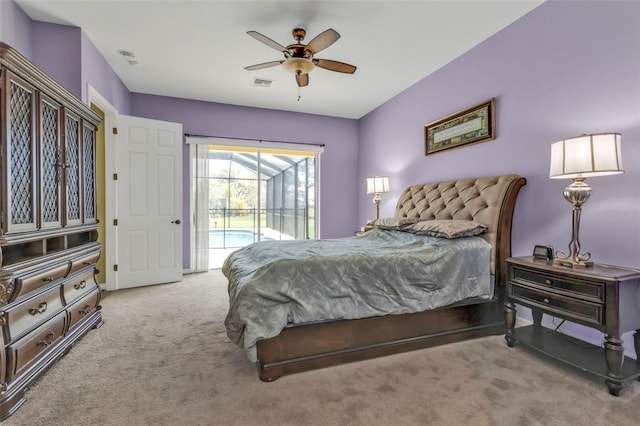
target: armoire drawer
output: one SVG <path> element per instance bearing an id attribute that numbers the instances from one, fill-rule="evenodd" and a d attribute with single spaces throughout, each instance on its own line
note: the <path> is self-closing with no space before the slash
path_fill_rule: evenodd
<path id="1" fill-rule="evenodd" d="M 100 290 L 96 287 L 94 287 L 94 290 L 76 302 L 68 308 L 69 315 L 69 331 L 78 323 L 84 318 L 95 310 L 99 302 Z"/>
<path id="2" fill-rule="evenodd" d="M 79 270 L 88 266 L 96 263 L 100 255 L 100 251 L 95 251 L 95 252 L 85 255 L 75 259 L 72 259 L 69 274 L 71 274 Z"/>
<path id="3" fill-rule="evenodd" d="M 69 305 L 88 292 L 97 287 L 94 278 L 94 273 L 95 269 L 92 268 L 80 273 L 69 277 L 62 287 L 63 300 L 65 305 Z"/>
<path id="4" fill-rule="evenodd" d="M 62 337 L 65 329 L 65 322 L 66 316 L 64 312 L 60 312 L 59 314 L 19 340 L 7 347 L 8 365 L 8 382 L 15 376 L 19 375 L 33 362 L 42 356 L 54 345 L 56 341 Z"/>
<path id="5" fill-rule="evenodd" d="M 22 276 L 18 276 L 15 280 L 15 294 L 13 298 L 14 301 L 27 294 L 49 283 L 60 279 L 64 277 L 68 274 L 70 263 L 68 262 L 64 262 L 48 268 L 44 269 Z"/>
<path id="6" fill-rule="evenodd" d="M 46 291 L 12 306 L 4 312 L 7 326 L 3 327 L 5 335 L 5 340 L 7 343 L 18 338 L 23 334 L 39 324 L 45 321 L 58 312 L 62 310 L 62 299 L 61 301 L 59 286 L 55 286 Z"/>

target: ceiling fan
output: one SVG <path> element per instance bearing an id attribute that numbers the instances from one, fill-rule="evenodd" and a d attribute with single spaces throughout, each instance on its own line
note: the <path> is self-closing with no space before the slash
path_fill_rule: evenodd
<path id="1" fill-rule="evenodd" d="M 296 81 L 299 87 L 303 87 L 309 85 L 309 78 L 308 73 L 312 71 L 315 67 L 323 68 L 332 71 L 351 74 L 355 73 L 356 67 L 349 64 L 337 61 L 324 59 L 314 58 L 314 55 L 327 48 L 340 38 L 340 34 L 333 29 L 329 29 L 323 32 L 314 38 L 307 44 L 301 44 L 306 34 L 306 30 L 299 28 L 295 28 L 292 32 L 293 37 L 297 42 L 285 47 L 260 33 L 253 31 L 248 31 L 247 34 L 270 47 L 283 53 L 285 59 L 267 62 L 253 65 L 244 68 L 250 71 L 281 65 L 288 71 L 295 73 Z"/>

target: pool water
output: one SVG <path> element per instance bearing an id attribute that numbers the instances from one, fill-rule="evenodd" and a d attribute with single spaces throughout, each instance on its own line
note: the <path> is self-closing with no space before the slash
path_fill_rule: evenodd
<path id="1" fill-rule="evenodd" d="M 258 234 L 248 230 L 226 229 L 228 230 L 219 229 L 209 230 L 209 248 L 243 247 L 252 243 L 258 241 Z M 261 234 L 260 240 L 263 241 L 274 240 Z"/>

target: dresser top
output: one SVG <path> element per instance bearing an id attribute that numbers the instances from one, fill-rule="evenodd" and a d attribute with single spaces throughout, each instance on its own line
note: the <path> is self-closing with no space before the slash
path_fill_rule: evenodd
<path id="1" fill-rule="evenodd" d="M 569 275 L 579 277 L 592 278 L 599 278 L 607 280 L 616 281 L 635 279 L 640 279 L 640 270 L 618 266 L 594 263 L 593 266 L 582 268 L 574 268 L 556 264 L 551 261 L 536 259 L 531 256 L 525 256 L 527 257 L 508 258 L 507 262 L 523 266 L 530 267 L 558 274 Z"/>

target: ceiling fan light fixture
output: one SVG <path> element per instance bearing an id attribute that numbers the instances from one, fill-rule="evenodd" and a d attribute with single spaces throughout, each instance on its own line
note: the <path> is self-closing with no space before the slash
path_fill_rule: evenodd
<path id="1" fill-rule="evenodd" d="M 308 59 L 302 58 L 291 57 L 281 64 L 288 71 L 293 73 L 297 73 L 306 74 L 314 69 L 314 65 L 312 61 Z"/>

